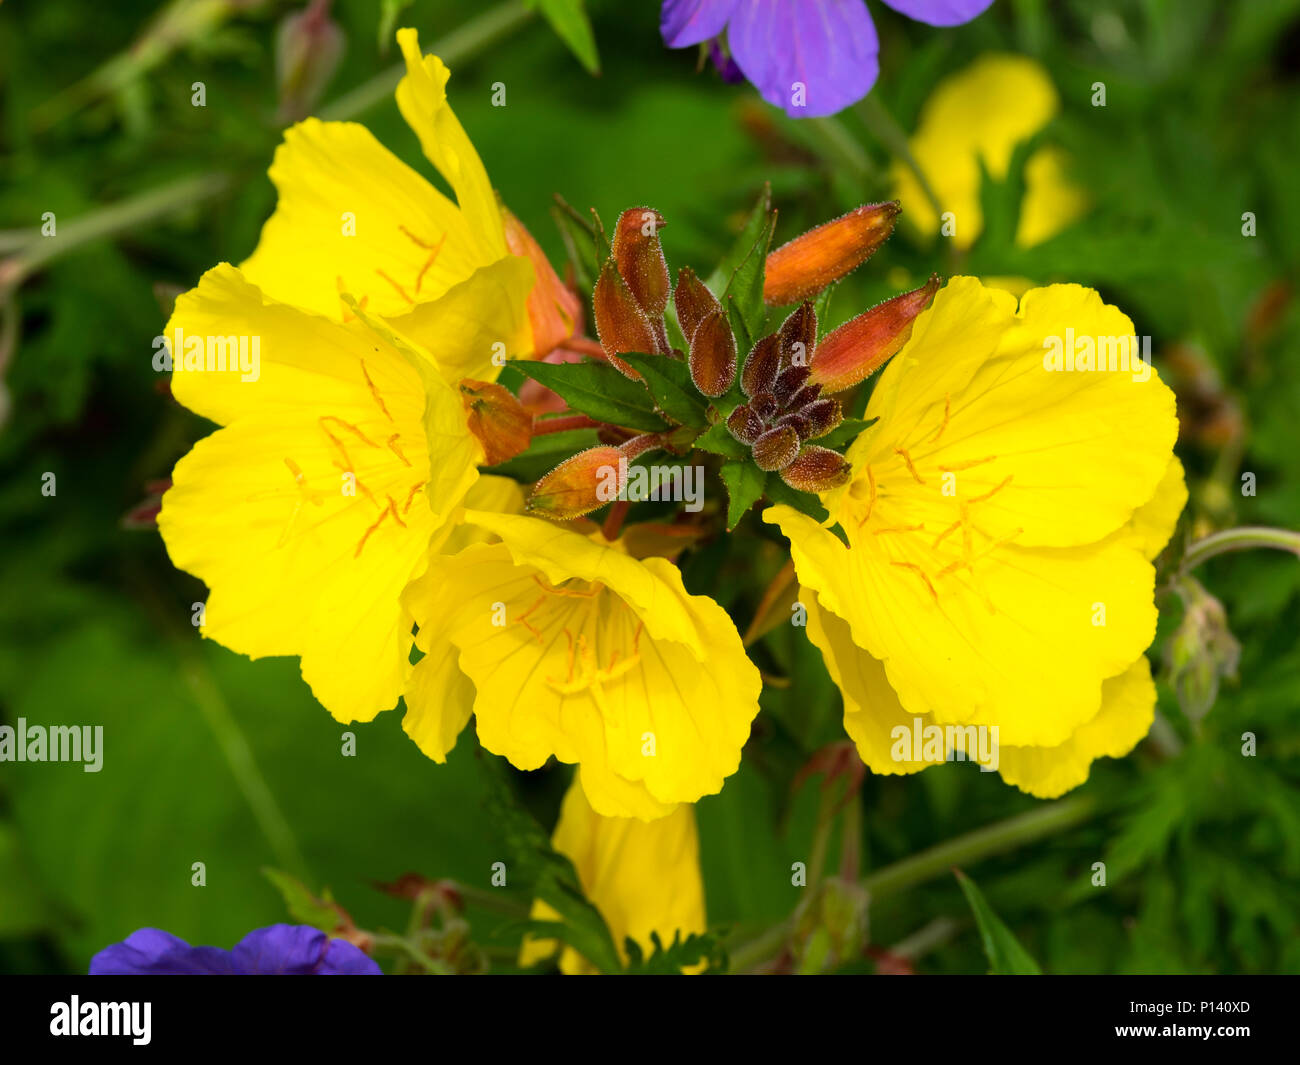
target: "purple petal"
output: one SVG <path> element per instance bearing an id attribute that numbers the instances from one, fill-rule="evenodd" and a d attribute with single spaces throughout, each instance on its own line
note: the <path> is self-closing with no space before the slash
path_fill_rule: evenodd
<path id="1" fill-rule="evenodd" d="M 709 56 L 723 81 L 732 84 L 739 84 L 746 80 L 743 74 L 731 56 L 723 50 L 716 39 L 709 45 Z"/>
<path id="2" fill-rule="evenodd" d="M 359 949 L 346 941 L 332 939 L 320 930 L 306 926 L 279 924 L 251 932 L 232 949 L 236 971 L 247 974 L 322 975 L 379 975 L 380 968 Z"/>
<path id="3" fill-rule="evenodd" d="M 664 0 L 660 21 L 661 33 L 666 45 L 671 48 L 691 46 L 721 34 L 738 3 L 745 0 Z"/>
<path id="4" fill-rule="evenodd" d="M 991 6 L 993 0 L 883 0 L 888 6 L 913 19 L 935 26 L 954 26 L 970 21 Z"/>
<path id="5" fill-rule="evenodd" d="M 170 933 L 155 928 L 142 928 L 132 933 L 127 940 L 107 947 L 91 958 L 89 975 L 219 975 L 233 972 L 230 953 L 211 947 L 194 947 Z"/>
<path id="6" fill-rule="evenodd" d="M 728 44 L 734 60 L 767 101 L 785 110 L 792 118 L 832 115 L 867 95 L 878 74 L 878 39 L 863 0 L 747 0 L 732 17 L 728 30 Z"/>

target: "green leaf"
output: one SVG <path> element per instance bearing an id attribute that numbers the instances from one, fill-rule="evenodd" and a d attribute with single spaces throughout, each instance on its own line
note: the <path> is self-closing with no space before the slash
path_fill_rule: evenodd
<path id="1" fill-rule="evenodd" d="M 279 892 L 284 900 L 289 913 L 296 921 L 330 933 L 340 925 L 340 914 L 338 909 L 325 900 L 319 899 L 297 879 L 279 870 L 268 867 L 261 870 Z"/>
<path id="2" fill-rule="evenodd" d="M 597 75 L 600 71 L 600 63 L 595 38 L 583 0 L 525 0 L 531 9 L 540 11 L 556 33 L 589 73 Z"/>
<path id="3" fill-rule="evenodd" d="M 523 360 L 509 363 L 523 373 L 559 394 L 573 410 L 584 413 L 597 420 L 631 429 L 652 432 L 663 430 L 668 426 L 655 411 L 653 398 L 643 384 L 630 380 L 608 363 L 593 361 L 559 364 Z"/>
<path id="4" fill-rule="evenodd" d="M 770 502 L 787 505 L 807 515 L 820 523 L 829 516 L 829 511 L 821 504 L 818 496 L 792 488 L 778 474 L 769 478 L 765 487 L 765 493 Z"/>
<path id="5" fill-rule="evenodd" d="M 702 963 L 707 963 L 703 973 L 725 972 L 728 964 L 726 951 L 713 935 L 692 933 L 682 940 L 681 931 L 677 929 L 671 944 L 665 947 L 658 933 L 651 930 L 652 952 L 647 958 L 638 942 L 629 937 L 625 939 L 624 944 L 628 959 L 626 972 L 630 974 L 656 974 L 679 975 L 684 968 L 692 968 Z"/>
<path id="6" fill-rule="evenodd" d="M 751 212 L 733 245 L 707 280 L 706 284 L 715 294 L 723 290 L 733 275 L 747 257 L 767 225 L 771 210 L 771 185 L 765 184 L 755 207 Z"/>
<path id="7" fill-rule="evenodd" d="M 537 481 L 561 462 L 580 451 L 596 446 L 598 442 L 596 429 L 574 429 L 534 436 L 529 448 L 522 453 L 496 466 L 485 468 L 485 472 L 507 477 L 526 483 Z"/>
<path id="8" fill-rule="evenodd" d="M 727 530 L 732 530 L 755 502 L 763 495 L 767 474 L 759 469 L 751 460 L 729 461 L 722 466 L 720 473 L 728 491 Z"/>
<path id="9" fill-rule="evenodd" d="M 846 417 L 835 429 L 814 441 L 817 445 L 833 449 L 838 449 L 848 445 L 865 429 L 876 422 L 878 418 L 865 420 L 858 418 Z"/>
<path id="10" fill-rule="evenodd" d="M 983 948 L 989 960 L 992 974 L 1008 975 L 1041 975 L 1042 970 L 989 905 L 983 894 L 969 877 L 959 870 L 953 870 L 975 917 L 981 936 Z"/>
<path id="11" fill-rule="evenodd" d="M 701 428 L 708 427 L 706 402 L 694 386 L 687 363 L 665 356 L 640 353 L 624 353 L 619 356 L 640 372 L 654 399 L 657 409 L 670 419 L 680 424 Z"/>
<path id="12" fill-rule="evenodd" d="M 776 216 L 773 211 L 760 216 L 761 225 L 753 243 L 730 277 L 721 300 L 726 309 L 741 350 L 746 352 L 759 337 L 766 314 L 763 296 L 766 257 L 775 228 Z M 764 205 L 762 200 L 756 214 Z"/>
<path id="13" fill-rule="evenodd" d="M 580 289 L 590 292 L 599 273 L 600 264 L 596 226 L 556 193 L 551 214 L 563 241 L 568 259 L 573 268 L 575 281 Z"/>
<path id="14" fill-rule="evenodd" d="M 833 281 L 819 293 L 814 302 L 814 309 L 820 333 L 824 335 L 829 315 L 829 309 L 832 296 L 838 283 Z"/>
<path id="15" fill-rule="evenodd" d="M 540 923 L 531 930 L 548 938 L 557 939 L 571 947 L 603 973 L 620 972 L 622 966 L 613 938 L 599 911 L 585 896 L 571 861 L 553 849 L 547 835 L 534 818 L 516 801 L 501 760 L 481 752 L 479 760 L 488 779 L 486 810 L 490 823 L 498 826 L 504 837 L 518 876 L 531 887 L 532 897 L 547 904 L 559 914 L 561 921 Z"/>
<path id="16" fill-rule="evenodd" d="M 694 441 L 694 447 L 711 453 L 720 455 L 730 459 L 743 460 L 751 454 L 747 446 L 736 439 L 723 424 L 716 424 Z"/>

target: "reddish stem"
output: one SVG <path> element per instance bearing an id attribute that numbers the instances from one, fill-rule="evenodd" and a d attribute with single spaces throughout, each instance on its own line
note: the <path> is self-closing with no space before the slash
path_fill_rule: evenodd
<path id="1" fill-rule="evenodd" d="M 576 429 L 599 428 L 602 424 L 583 414 L 545 418 L 534 418 L 532 433 L 536 436 Z"/>
<path id="2" fill-rule="evenodd" d="M 617 538 L 630 506 L 630 501 L 625 499 L 615 501 L 611 506 L 609 513 L 602 527 L 602 533 L 605 539 L 612 542 Z"/>

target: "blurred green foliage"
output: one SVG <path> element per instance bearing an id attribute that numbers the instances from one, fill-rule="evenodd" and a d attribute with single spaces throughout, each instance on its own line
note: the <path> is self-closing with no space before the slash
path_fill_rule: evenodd
<path id="1" fill-rule="evenodd" d="M 279 136 L 273 50 L 277 20 L 302 5 L 268 2 L 237 7 L 140 75 L 117 78 L 105 97 L 70 109 L 65 90 L 132 46 L 160 5 L 128 0 L 104 8 L 62 0 L 11 0 L 0 8 L 0 259 L 48 211 L 66 228 L 73 220 L 190 177 L 224 176 L 219 191 L 45 263 L 12 296 L 0 452 L 0 720 L 105 725 L 103 772 L 72 765 L 0 764 L 0 971 L 83 971 L 92 952 L 146 924 L 226 947 L 252 928 L 285 919 L 284 904 L 261 870 L 271 865 L 335 896 L 365 928 L 400 928 L 407 906 L 372 886 L 410 871 L 486 887 L 492 863 L 509 857 L 511 819 L 483 814 L 492 785 L 467 733 L 445 767 L 428 763 L 402 733 L 398 712 L 349 730 L 316 706 L 291 660 L 251 662 L 198 639 L 189 617 L 203 587 L 171 566 L 157 537 L 120 522 L 207 427 L 160 392 L 149 358 L 169 300 L 215 262 L 246 257 L 275 201 L 265 171 Z M 1094 206 L 1075 227 L 1028 251 L 1011 245 L 1018 174 L 985 193 L 990 226 L 963 262 L 897 238 L 834 292 L 832 325 L 937 269 L 1092 284 L 1154 338 L 1156 367 L 1179 391 L 1192 501 L 1183 536 L 1239 522 L 1300 526 L 1300 312 L 1294 291 L 1300 266 L 1300 1 L 1001 0 L 971 26 L 935 31 L 872 6 L 883 44 L 877 98 L 907 130 L 938 79 L 987 51 L 1018 51 L 1040 59 L 1060 89 L 1064 111 L 1045 134 L 1067 146 Z M 1199 571 L 1243 646 L 1239 678 L 1196 728 L 1161 685 L 1162 731 L 1122 762 L 1101 761 L 1079 794 L 1096 803 L 1095 817 L 977 865 L 978 923 L 954 878 L 943 874 L 873 900 L 871 942 L 886 949 L 925 929 L 938 930 L 915 967 L 934 972 L 987 972 L 979 928 L 1019 945 L 1048 972 L 1300 972 L 1300 564 L 1283 554 L 1218 558 Z M 732 244 L 765 180 L 779 209 L 776 242 L 859 203 L 888 197 L 886 153 L 852 111 L 836 124 L 792 122 L 658 41 L 656 2 L 589 0 L 600 71 L 594 78 L 539 16 L 523 17 L 487 49 L 452 68 L 451 99 L 503 197 L 559 263 L 565 247 L 549 215 L 552 193 L 612 220 L 623 207 L 648 203 L 664 213 L 668 261 L 707 274 Z M 812 751 L 843 738 L 837 694 L 802 630 L 780 625 L 751 649 L 757 664 L 789 686 L 769 685 L 741 771 L 698 809 L 710 923 L 743 936 L 787 919 L 799 900 L 790 865 L 807 859 L 818 809 L 817 782 L 792 786 Z M 860 796 L 864 872 L 1041 804 L 966 765 L 948 765 L 912 778 L 867 777 Z M 743 630 L 786 555 L 774 532 L 749 514 L 734 538 L 699 545 L 681 560 L 689 587 L 723 602 Z M 382 7 L 366 0 L 338 0 L 334 12 L 348 43 L 318 114 L 393 65 L 396 51 L 376 40 Z M 422 0 L 394 7 L 429 48 L 490 6 L 473 0 Z M 386 89 L 355 117 L 419 170 L 428 172 Z M 522 803 L 547 829 L 554 822 L 568 769 L 509 775 Z M 519 929 L 471 907 L 474 938 L 508 959 Z M 347 730 L 357 733 L 357 757 L 339 757 Z M 591 66 L 580 26 L 565 36 Z M 507 107 L 490 105 L 493 83 L 507 84 Z M 1105 109 L 1089 104 L 1096 81 L 1108 86 Z M 206 108 L 190 105 L 193 82 L 206 84 Z M 207 887 L 191 887 L 192 863 L 204 862 Z M 1242 212 L 1256 214 L 1257 236 L 1242 237 Z M 44 472 L 57 474 L 57 496 L 41 496 Z M 522 907 L 532 897 L 526 880 L 509 888 Z M 1257 476 L 1257 495 L 1241 495 L 1241 473 Z M 1092 886 L 1095 861 L 1107 863 L 1106 887 Z M 1257 756 L 1241 756 L 1244 732 L 1257 737 Z M 1178 613 L 1170 603 L 1153 660 Z"/>

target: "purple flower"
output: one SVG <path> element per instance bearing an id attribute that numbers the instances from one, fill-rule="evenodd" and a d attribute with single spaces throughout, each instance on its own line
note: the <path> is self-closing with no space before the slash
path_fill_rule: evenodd
<path id="1" fill-rule="evenodd" d="M 229 951 L 207 946 L 193 947 L 169 932 L 147 927 L 133 932 L 126 941 L 106 947 L 91 959 L 89 975 L 383 975 L 377 964 L 350 942 L 332 938 L 312 927 L 278 924 L 250 932 Z"/>
<path id="2" fill-rule="evenodd" d="M 668 47 L 688 47 L 717 37 L 725 31 L 732 60 L 767 101 L 785 110 L 792 118 L 831 115 L 867 95 L 878 76 L 878 39 L 864 0 L 664 0 L 661 12 L 661 32 Z M 909 17 L 937 26 L 952 26 L 968 21 L 989 7 L 994 0 L 883 0 L 890 6 Z"/>

